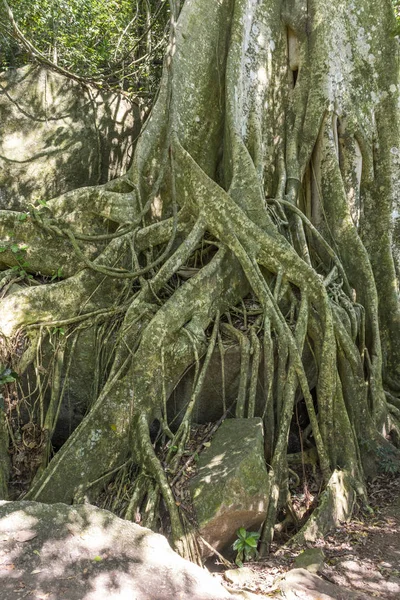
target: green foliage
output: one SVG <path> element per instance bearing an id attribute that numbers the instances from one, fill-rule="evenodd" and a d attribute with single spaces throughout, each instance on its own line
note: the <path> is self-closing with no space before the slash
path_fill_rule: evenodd
<path id="1" fill-rule="evenodd" d="M 62 269 L 60 266 L 58 269 L 54 271 L 50 279 L 50 282 L 55 282 L 53 281 L 59 280 L 63 278 L 63 274 Z"/>
<path id="2" fill-rule="evenodd" d="M 397 475 L 400 471 L 400 465 L 397 456 L 397 452 L 389 445 L 380 446 L 376 447 L 372 441 L 363 439 L 360 443 L 360 448 L 362 451 L 369 452 L 373 451 L 376 455 L 378 470 L 387 475 Z"/>
<path id="3" fill-rule="evenodd" d="M 258 557 L 257 545 L 260 534 L 257 532 L 249 532 L 244 528 L 239 528 L 236 533 L 238 537 L 237 538 L 233 545 L 233 549 L 237 552 L 235 562 L 239 567 L 243 567 L 243 561 L 247 561 Z"/>
<path id="4" fill-rule="evenodd" d="M 14 383 L 18 378 L 18 374 L 8 367 L 6 367 L 0 363 L 0 387 L 1 387 L 8 383 Z"/>
<path id="5" fill-rule="evenodd" d="M 51 332 L 53 335 L 57 335 L 58 334 L 64 336 L 65 334 L 65 329 L 61 327 L 54 327 Z"/>
<path id="6" fill-rule="evenodd" d="M 4 385 L 17 381 L 19 377 L 17 373 L 10 368 L 0 363 L 0 411 L 4 411 L 5 407 L 4 402 L 4 397 L 1 391 Z"/>
<path id="7" fill-rule="evenodd" d="M 18 274 L 19 277 L 26 277 L 31 280 L 32 275 L 27 273 L 26 269 L 31 265 L 27 262 L 25 258 L 28 247 L 27 245 L 21 245 L 14 243 L 10 244 L 10 249 L 13 254 L 18 264 L 12 267 L 11 266 L 11 270 Z"/>
<path id="8" fill-rule="evenodd" d="M 158 78 L 165 46 L 162 42 L 168 17 L 168 0 L 8 0 L 16 22 L 24 35 L 47 59 L 69 71 L 82 77 L 93 78 L 100 83 L 118 87 L 127 90 L 141 88 L 149 92 Z M 13 39 L 11 26 L 2 3 L 0 3 L 0 69 L 15 68 L 30 62 L 31 58 L 21 43 Z"/>
<path id="9" fill-rule="evenodd" d="M 396 452 L 390 447 L 379 447 L 377 450 L 378 466 L 380 471 L 388 475 L 397 475 L 400 471 L 400 466 L 398 461 L 396 457 Z"/>

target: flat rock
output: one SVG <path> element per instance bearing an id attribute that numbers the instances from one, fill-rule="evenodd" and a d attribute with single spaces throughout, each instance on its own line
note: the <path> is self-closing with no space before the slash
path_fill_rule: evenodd
<path id="1" fill-rule="evenodd" d="M 254 577 L 253 571 L 247 567 L 243 567 L 236 569 L 229 569 L 224 572 L 224 576 L 226 580 L 239 586 L 244 586 L 250 583 Z"/>
<path id="2" fill-rule="evenodd" d="M 171 549 L 165 537 L 135 524 L 120 519 L 111 513 L 86 504 L 71 506 L 60 504 L 47 505 L 33 502 L 9 502 L 1 501 L 0 506 L 0 600 L 16 600 L 21 598 L 54 600 L 233 600 L 238 597 L 232 595 L 208 572 L 182 558 Z"/>
<path id="3" fill-rule="evenodd" d="M 392 567 L 386 568 L 380 565 L 385 577 L 373 561 L 367 559 L 359 560 L 354 560 L 350 558 L 342 558 L 337 561 L 334 567 L 325 564 L 322 574 L 327 577 L 338 586 L 349 586 L 349 583 L 354 588 L 366 589 L 373 594 L 384 594 L 385 599 L 400 598 L 400 578 L 388 575 L 394 571 L 396 574 L 398 571 Z M 396 557 L 396 550 L 393 555 Z"/>
<path id="4" fill-rule="evenodd" d="M 298 568 L 289 571 L 279 579 L 278 586 L 281 593 L 281 597 L 287 600 L 325 600 L 373 600 L 372 596 L 356 591 L 346 589 L 324 580 L 315 574 L 311 573 L 307 569 Z"/>
<path id="5" fill-rule="evenodd" d="M 323 551 L 318 548 L 307 548 L 298 555 L 295 559 L 295 566 L 298 568 L 302 568 L 306 569 L 312 573 L 316 573 L 321 570 L 323 566 L 325 557 Z"/>
<path id="6" fill-rule="evenodd" d="M 198 474 L 191 480 L 190 489 L 201 535 L 211 545 L 218 550 L 222 550 L 232 544 L 236 537 L 237 528 L 243 527 L 249 531 L 257 531 L 265 518 L 268 483 L 268 475 L 264 459 L 263 438 L 263 426 L 261 417 L 252 419 L 228 419 L 224 421 L 212 439 L 210 445 L 200 456 Z M 204 556 L 210 552 L 204 548 Z"/>

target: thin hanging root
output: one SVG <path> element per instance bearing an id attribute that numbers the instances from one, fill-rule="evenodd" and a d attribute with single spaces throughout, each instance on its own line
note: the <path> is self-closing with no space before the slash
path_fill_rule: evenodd
<path id="1" fill-rule="evenodd" d="M 277 441 L 271 464 L 271 469 L 269 474 L 270 496 L 266 518 L 263 527 L 260 543 L 260 551 L 262 555 L 268 554 L 274 533 L 274 527 L 284 480 L 284 474 L 287 474 L 287 443 L 291 419 L 292 419 L 296 389 L 298 384 L 296 371 L 292 354 L 290 354 L 289 359 L 288 375 L 284 391 L 282 411 L 277 427 L 279 432 Z M 303 293 L 295 333 L 296 350 L 301 354 L 304 345 L 308 321 L 308 297 Z"/>
<path id="2" fill-rule="evenodd" d="M 173 543 L 180 554 L 184 556 L 186 553 L 184 538 L 184 530 L 180 518 L 177 506 L 166 476 L 160 463 L 155 453 L 151 443 L 146 415 L 142 413 L 137 416 L 136 434 L 138 437 L 136 441 L 136 453 L 143 461 L 150 475 L 154 478 L 158 485 L 168 510 L 171 522 L 172 535 Z"/>
<path id="3" fill-rule="evenodd" d="M 222 399 L 223 413 L 227 412 L 226 411 L 226 392 L 225 369 L 225 350 L 220 332 L 218 332 L 218 346 L 220 355 L 221 371 L 221 387 Z"/>
<path id="4" fill-rule="evenodd" d="M 62 369 L 64 365 L 65 345 L 64 339 L 60 344 L 55 354 L 55 363 L 53 369 L 53 375 L 51 383 L 51 397 L 44 422 L 43 429 L 45 437 L 45 444 L 42 450 L 42 460 L 35 477 L 41 476 L 40 475 L 49 462 L 51 445 L 51 439 L 55 429 L 68 376 L 69 369 L 71 364 L 73 351 L 76 345 L 73 342 L 69 363 L 63 385 L 61 385 L 62 379 Z"/>
<path id="5" fill-rule="evenodd" d="M 146 502 L 144 507 L 143 514 L 143 520 L 142 522 L 143 526 L 153 530 L 156 530 L 158 519 L 158 510 L 159 506 L 160 498 L 159 488 L 157 484 L 152 486 L 150 484 L 147 494 Z"/>
<path id="6" fill-rule="evenodd" d="M 263 415 L 264 427 L 264 453 L 267 464 L 271 463 L 274 448 L 275 426 L 273 386 L 274 362 L 274 348 L 271 333 L 271 322 L 266 314 L 264 318 L 263 356 L 264 360 L 264 387 L 265 403 Z"/>
<path id="7" fill-rule="evenodd" d="M 172 441 L 172 446 L 178 447 L 172 463 L 172 471 L 175 471 L 174 465 L 177 467 L 182 456 L 190 433 L 190 427 L 192 414 L 203 386 L 207 372 L 215 346 L 219 329 L 220 312 L 218 311 L 216 316 L 212 333 L 205 359 L 196 381 L 192 395 L 179 428 Z M 171 461 L 171 457 L 170 454 L 167 458 L 167 463 Z"/>
<path id="8" fill-rule="evenodd" d="M 163 432 L 172 440 L 174 436 L 169 427 L 167 419 L 167 399 L 166 384 L 165 380 L 166 376 L 165 369 L 165 356 L 164 345 L 161 350 L 161 359 L 162 381 L 162 393 L 163 403 L 161 419 L 161 424 Z"/>
<path id="9" fill-rule="evenodd" d="M 213 555 L 215 555 L 224 566 L 224 567 L 228 569 L 231 569 L 235 566 L 231 563 L 221 554 L 211 545 L 200 535 L 198 537 L 200 541 L 207 549 L 211 551 Z"/>
<path id="10" fill-rule="evenodd" d="M 312 398 L 308 386 L 308 384 L 301 360 L 301 355 L 297 341 L 293 340 L 293 335 L 274 300 L 272 295 L 262 276 L 257 263 L 253 261 L 253 268 L 251 272 L 254 283 L 256 293 L 260 292 L 259 300 L 264 302 L 265 310 L 271 311 L 275 318 L 276 327 L 278 335 L 288 341 L 290 356 L 293 358 L 297 376 L 304 396 L 318 452 L 321 468 L 325 482 L 329 481 L 330 475 L 330 470 L 329 461 L 320 432 L 318 421 L 316 417 Z M 307 325 L 297 323 L 296 332 L 298 332 L 299 342 L 304 341 L 307 329 Z M 306 324 L 308 319 L 308 301 L 304 301 L 303 310 L 306 316 L 304 317 Z M 245 273 L 249 276 L 248 272 Z"/>
<path id="11" fill-rule="evenodd" d="M 315 236 L 318 241 L 324 248 L 328 254 L 334 262 L 343 278 L 343 280 L 347 294 L 351 297 L 352 295 L 352 290 L 349 284 L 345 270 L 341 261 L 335 252 L 330 246 L 319 232 L 311 222 L 297 206 L 285 200 L 279 199 L 270 199 L 274 202 L 276 202 L 288 208 L 296 214 L 307 226 L 310 230 Z"/>
<path id="12" fill-rule="evenodd" d="M 257 388 L 258 376 L 260 361 L 260 352 L 261 354 L 260 343 L 253 325 L 250 332 L 251 347 L 252 357 L 252 364 L 250 382 L 249 392 L 248 411 L 248 418 L 253 418 L 255 413 L 255 408 Z"/>
<path id="13" fill-rule="evenodd" d="M 278 364 L 276 380 L 276 394 L 275 403 L 276 401 L 275 410 L 276 412 L 275 421 L 277 432 L 279 429 L 278 425 L 280 421 L 283 403 L 284 391 L 287 379 L 288 365 L 289 349 L 286 340 L 282 336 L 278 336 L 277 344 L 278 354 Z"/>
<path id="14" fill-rule="evenodd" d="M 142 471 L 137 477 L 135 481 L 134 490 L 125 513 L 124 518 L 127 520 L 137 522 L 141 521 L 140 507 L 147 493 L 148 487 L 150 483 L 150 478 Z"/>
<path id="15" fill-rule="evenodd" d="M 239 342 L 241 353 L 241 364 L 239 385 L 238 392 L 235 415 L 238 418 L 243 418 L 245 413 L 245 408 L 247 392 L 247 384 L 249 371 L 250 357 L 250 343 L 247 336 L 229 324 L 223 323 L 222 326 L 223 330 L 233 337 L 237 339 Z"/>

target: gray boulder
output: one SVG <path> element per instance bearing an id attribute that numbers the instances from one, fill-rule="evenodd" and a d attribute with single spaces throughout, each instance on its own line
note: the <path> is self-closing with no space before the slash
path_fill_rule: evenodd
<path id="1" fill-rule="evenodd" d="M 74 188 L 103 183 L 125 172 L 131 160 L 134 142 L 140 130 L 140 113 L 138 105 L 130 102 L 122 95 L 89 87 L 39 66 L 29 65 L 0 74 L 0 110 L 2 125 L 0 135 L 0 209 L 24 210 L 33 199 L 50 199 Z"/>
<path id="2" fill-rule="evenodd" d="M 210 446 L 200 455 L 198 473 L 190 482 L 190 490 L 198 522 L 200 534 L 207 542 L 217 550 L 222 550 L 232 544 L 236 537 L 237 528 L 243 527 L 249 531 L 256 531 L 264 521 L 267 505 L 268 475 L 264 459 L 263 442 L 263 426 L 261 417 L 251 419 L 228 419 L 224 421 L 212 439 Z M 205 557 L 210 551 L 205 548 Z"/>
<path id="3" fill-rule="evenodd" d="M 24 597 L 53 600 L 235 600 L 233 596 L 205 570 L 183 559 L 172 550 L 164 537 L 90 505 L 69 506 L 62 504 L 48 505 L 24 501 L 18 502 L 0 502 L 0 587 L 2 600 L 16 600 Z"/>
<path id="4" fill-rule="evenodd" d="M 225 390 L 225 408 L 231 407 L 231 415 L 235 415 L 235 404 L 238 394 L 241 365 L 241 352 L 238 343 L 233 343 L 225 349 L 223 366 L 219 349 L 215 348 L 207 371 L 207 375 L 195 406 L 193 413 L 193 421 L 200 424 L 218 420 L 224 412 L 223 387 Z M 195 376 L 195 366 L 192 366 L 178 384 L 168 400 L 168 414 L 169 422 L 173 421 L 173 429 L 178 426 L 192 393 Z M 263 355 L 261 351 L 256 392 L 255 416 L 261 416 L 265 408 L 264 374 Z M 306 371 L 310 389 L 316 385 L 316 373 L 315 361 L 307 345 L 302 356 Z M 221 373 L 224 372 L 224 387 Z M 301 398 L 300 392 L 297 399 Z"/>

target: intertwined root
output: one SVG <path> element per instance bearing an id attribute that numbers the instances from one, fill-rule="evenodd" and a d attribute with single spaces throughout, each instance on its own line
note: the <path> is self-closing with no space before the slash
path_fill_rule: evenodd
<path id="1" fill-rule="evenodd" d="M 104 308 L 97 307 L 78 315 L 79 297 L 71 296 L 72 306 L 53 303 L 52 320 L 43 320 L 44 311 L 33 316 L 42 329 L 64 326 L 75 332 L 82 324 L 94 326 L 119 312 L 124 314 L 116 340 L 113 364 L 108 379 L 87 417 L 48 465 L 49 447 L 44 448 L 42 466 L 27 496 L 42 501 L 80 501 L 86 494 L 93 499 L 99 484 L 131 455 L 140 468 L 125 516 L 132 518 L 141 511 L 147 524 L 155 524 L 161 495 L 168 510 L 173 538 L 183 553 L 193 555 L 186 544 L 188 532 L 177 507 L 171 486 L 187 441 L 193 412 L 220 330 L 237 337 L 241 346 L 242 366 L 235 416 L 254 416 L 256 384 L 262 343 L 266 371 L 264 416 L 268 462 L 270 466 L 269 505 L 261 541 L 261 551 L 267 552 L 272 540 L 278 512 L 289 502 L 287 443 L 298 387 L 304 399 L 323 480 L 327 486 L 337 465 L 350 475 L 346 480 L 364 498 L 363 467 L 370 467 L 377 448 L 385 446 L 374 422 L 375 408 L 381 400 L 374 397 L 383 389 L 375 383 L 367 396 L 365 385 L 363 321 L 354 318 L 355 304 L 339 289 L 338 296 L 330 298 L 331 277 L 325 281 L 293 249 L 283 237 L 268 233 L 254 223 L 219 186 L 206 176 L 177 142 L 174 149 L 176 163 L 184 174 L 184 193 L 190 200 L 184 240 L 167 257 L 150 280 L 136 274 L 134 281 L 141 280 L 136 292 L 130 283 L 117 286 L 111 292 L 125 301 L 115 308 L 107 296 Z M 61 298 L 65 287 L 82 280 L 93 297 L 103 283 L 109 287 L 112 275 L 107 265 L 120 255 L 111 252 L 129 232 L 115 235 L 100 258 L 77 276 L 53 285 L 53 298 Z M 192 397 L 178 430 L 173 434 L 167 420 L 167 401 L 173 388 L 193 361 L 198 365 Z M 257 329 L 251 326 L 248 337 L 228 323 L 220 323 L 220 317 L 248 293 L 248 289 L 261 308 Z M 52 381 L 53 391 L 43 424 L 48 441 L 54 429 L 62 395 L 61 371 L 68 377 L 68 365 L 63 364 L 64 349 L 61 343 L 57 351 Z M 213 250 L 204 252 L 205 265 L 172 293 L 165 294 L 165 289 L 183 266 L 187 265 L 204 242 L 205 230 L 214 235 Z M 170 447 L 177 449 L 161 464 L 150 437 L 149 427 L 155 418 L 159 419 L 165 436 L 171 438 Z M 316 388 L 317 405 L 311 395 L 301 356 L 306 342 L 313 345 L 318 375 Z M 32 297 L 43 295 L 51 285 L 19 291 L 32 302 Z M 360 451 L 361 432 L 372 441 L 369 449 Z M 265 277 L 261 267 L 277 274 L 271 285 Z M 337 273 L 345 270 L 331 249 L 328 256 L 335 256 Z M 204 333 L 214 318 L 214 326 L 208 342 Z M 133 272 L 114 266 L 117 281 L 121 274 Z M 171 228 L 184 232 L 178 217 Z M 250 348 L 255 357 L 250 370 Z M 338 444 L 338 439 L 346 439 L 346 445 Z M 201 368 L 199 360 L 204 353 L 205 359 Z M 274 357 L 279 357 L 275 374 Z M 139 260 L 132 250 L 131 259 Z"/>

